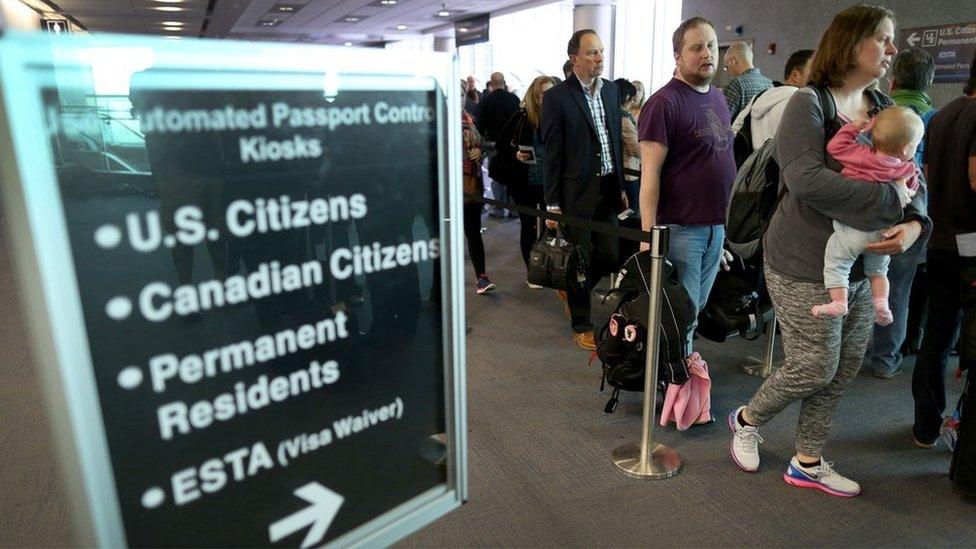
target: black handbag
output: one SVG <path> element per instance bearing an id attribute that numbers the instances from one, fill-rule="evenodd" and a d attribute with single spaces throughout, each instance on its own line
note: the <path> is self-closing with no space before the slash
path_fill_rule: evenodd
<path id="1" fill-rule="evenodd" d="M 583 260 L 583 256 L 578 246 L 567 240 L 559 229 L 547 229 L 540 239 L 535 242 L 530 253 L 528 271 L 528 281 L 533 284 L 564 291 L 585 287 L 587 283 L 587 270 Z"/>

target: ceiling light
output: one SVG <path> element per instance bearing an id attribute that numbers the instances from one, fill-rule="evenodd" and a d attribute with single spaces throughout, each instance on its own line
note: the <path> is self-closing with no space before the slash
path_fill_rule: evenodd
<path id="1" fill-rule="evenodd" d="M 356 16 L 347 16 L 343 18 L 343 21 L 352 23 L 360 21 L 360 18 Z"/>
<path id="2" fill-rule="evenodd" d="M 184 0 L 152 0 L 158 3 L 183 3 L 186 1 Z"/>
<path id="3" fill-rule="evenodd" d="M 445 10 L 441 10 L 435 14 L 439 17 L 444 18 L 450 17 L 451 13 L 449 11 Z"/>
<path id="4" fill-rule="evenodd" d="M 344 43 L 344 46 L 348 47 L 352 47 L 353 45 L 353 43 L 348 41 Z"/>
<path id="5" fill-rule="evenodd" d="M 380 4 L 384 6 L 390 6 L 397 5 L 398 1 L 399 0 L 380 0 Z"/>
<path id="6" fill-rule="evenodd" d="M 186 24 L 184 22 L 176 21 L 164 21 L 160 23 L 162 24 L 160 25 L 167 26 L 182 26 Z"/>
<path id="7" fill-rule="evenodd" d="M 181 27 L 163 27 L 164 30 L 170 32 L 182 32 L 184 29 Z"/>
<path id="8" fill-rule="evenodd" d="M 459 27 L 458 30 L 459 32 L 464 33 L 468 32 L 470 30 L 466 27 Z"/>
<path id="9" fill-rule="evenodd" d="M 407 25 L 403 24 L 397 24 L 395 28 L 400 31 L 405 30 L 408 28 Z"/>
<path id="10" fill-rule="evenodd" d="M 158 11 L 175 12 L 186 11 L 185 8 L 176 7 L 172 6 L 162 6 L 158 7 L 151 8 Z"/>

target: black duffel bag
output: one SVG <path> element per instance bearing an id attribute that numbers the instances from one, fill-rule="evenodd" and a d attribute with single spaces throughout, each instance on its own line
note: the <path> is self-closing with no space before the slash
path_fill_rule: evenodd
<path id="1" fill-rule="evenodd" d="M 959 365 L 961 371 L 967 371 L 965 390 L 957 405 L 958 420 L 956 441 L 949 476 L 958 491 L 970 497 L 976 497 L 976 317 L 976 279 L 976 258 L 962 258 L 960 278 L 961 294 L 961 305 L 965 313 L 958 342 L 960 358 Z"/>
<path id="2" fill-rule="evenodd" d="M 587 271 L 582 254 L 578 246 L 567 240 L 559 229 L 547 229 L 540 239 L 534 243 L 530 253 L 527 278 L 528 282 L 549 288 L 566 291 L 585 287 L 587 283 Z"/>

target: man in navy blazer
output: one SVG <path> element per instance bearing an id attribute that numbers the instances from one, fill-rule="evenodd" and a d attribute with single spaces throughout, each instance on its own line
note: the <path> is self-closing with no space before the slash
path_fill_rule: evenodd
<path id="1" fill-rule="evenodd" d="M 544 94 L 541 121 L 541 135 L 545 150 L 545 198 L 549 211 L 608 224 L 617 225 L 617 214 L 625 209 L 621 130 L 622 118 L 618 89 L 613 82 L 600 77 L 603 69 L 603 44 L 594 29 L 582 29 L 573 34 L 567 49 L 573 72 L 568 78 Z M 603 277 L 617 269 L 617 237 L 568 226 L 564 229 L 567 237 L 582 248 L 589 270 L 587 277 L 589 288 L 559 296 L 566 300 L 572 322 L 575 342 L 584 349 L 595 350 L 594 327 L 590 319 L 591 305 L 590 291 Z M 547 227 L 556 228 L 556 222 L 547 221 Z"/>

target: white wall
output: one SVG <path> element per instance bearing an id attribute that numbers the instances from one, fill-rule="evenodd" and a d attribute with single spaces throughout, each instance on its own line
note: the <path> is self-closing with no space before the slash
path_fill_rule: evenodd
<path id="1" fill-rule="evenodd" d="M 22 30 L 40 30 L 40 15 L 33 10 L 17 0 L 0 0 L 0 28 L 4 28 Z"/>

